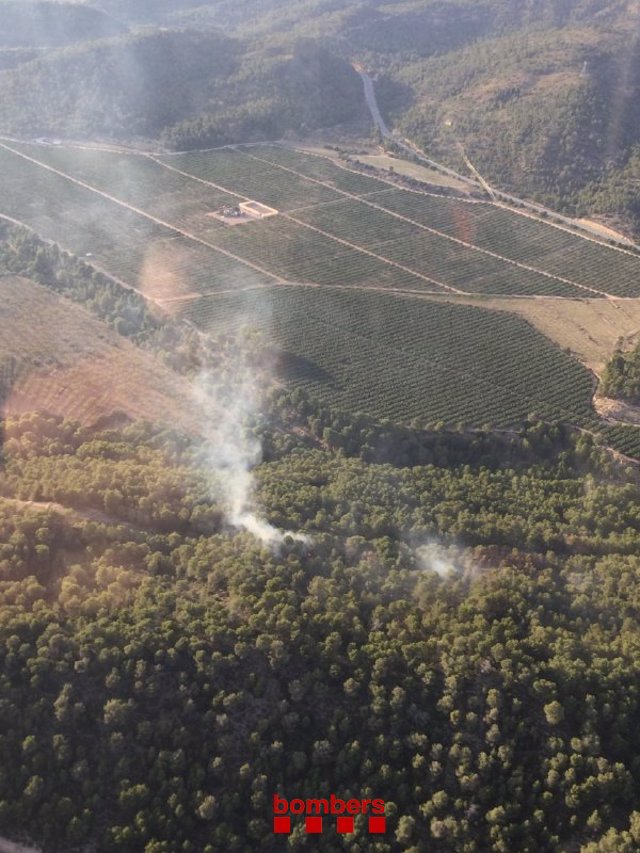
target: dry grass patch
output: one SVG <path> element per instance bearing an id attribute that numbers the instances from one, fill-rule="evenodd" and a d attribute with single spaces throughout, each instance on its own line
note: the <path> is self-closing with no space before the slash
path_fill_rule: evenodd
<path id="1" fill-rule="evenodd" d="M 540 331 L 564 349 L 568 349 L 589 369 L 599 375 L 612 354 L 619 339 L 623 337 L 625 348 L 629 348 L 640 339 L 640 299 L 567 299 L 536 297 L 537 298 L 465 299 L 459 301 L 487 308 L 512 312 L 527 319 Z"/>
<path id="2" fill-rule="evenodd" d="M 2 391 L 2 413 L 7 416 L 36 411 L 69 417 L 90 426 L 102 417 L 120 412 L 132 418 L 141 418 L 195 432 L 199 424 L 192 397 L 184 380 L 164 365 L 152 354 L 141 350 L 76 304 L 23 277 L 0 277 L 0 364 L 16 366 L 14 378 L 6 369 Z"/>

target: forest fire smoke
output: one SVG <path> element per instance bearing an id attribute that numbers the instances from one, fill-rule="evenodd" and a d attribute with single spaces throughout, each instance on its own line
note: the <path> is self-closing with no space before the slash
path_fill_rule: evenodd
<path id="1" fill-rule="evenodd" d="M 442 578 L 448 578 L 460 573 L 460 568 L 451 557 L 451 550 L 436 542 L 432 541 L 421 545 L 414 550 L 419 564 L 422 569 L 426 571 L 432 571 Z"/>
<path id="2" fill-rule="evenodd" d="M 205 438 L 204 463 L 208 472 L 212 496 L 221 504 L 228 522 L 232 527 L 248 531 L 265 544 L 275 547 L 285 542 L 285 535 L 297 541 L 307 541 L 303 534 L 283 532 L 256 514 L 253 498 L 255 485 L 253 470 L 262 458 L 261 442 L 251 428 L 262 408 L 266 377 L 257 375 L 243 346 L 241 354 L 234 353 L 233 364 L 227 373 L 202 372 L 194 384 L 194 399 L 202 421 L 202 432 Z"/>

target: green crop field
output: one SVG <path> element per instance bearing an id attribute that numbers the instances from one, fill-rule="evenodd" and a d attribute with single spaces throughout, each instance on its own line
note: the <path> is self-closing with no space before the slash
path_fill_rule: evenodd
<path id="1" fill-rule="evenodd" d="M 65 201 L 65 218 L 74 222 L 72 250 L 88 252 L 134 284 L 150 242 L 168 237 L 167 230 L 207 244 L 213 258 L 217 249 L 225 260 L 225 283 L 243 259 L 252 271 L 286 281 L 424 292 L 532 296 L 640 296 L 639 257 L 575 235 L 568 231 L 490 203 L 399 189 L 388 182 L 344 168 L 326 158 L 275 146 L 259 146 L 160 156 L 87 149 L 14 143 L 15 153 L 2 148 L 0 166 L 10 177 L 4 211 L 58 241 L 66 223 L 57 216 L 57 198 Z M 280 216 L 231 228 L 209 215 L 225 204 L 234 204 L 251 198 L 278 209 Z M 205 277 L 196 271 L 192 290 L 207 293 Z M 210 291 L 221 289 L 215 274 L 221 257 L 212 265 Z M 33 202 L 33 187 L 38 187 L 37 202 Z"/>
<path id="2" fill-rule="evenodd" d="M 493 203 L 402 189 L 386 180 L 348 169 L 329 159 L 280 146 L 262 145 L 171 155 L 19 143 L 0 145 L 3 192 L 0 213 L 21 221 L 68 249 L 216 334 L 249 321 L 261 327 L 278 352 L 280 376 L 336 404 L 394 418 L 510 424 L 533 412 L 593 426 L 592 375 L 525 321 L 506 312 L 453 304 L 457 298 L 476 295 L 567 298 L 640 296 L 640 257 Z M 250 198 L 277 209 L 278 215 L 230 226 L 210 214 Z M 432 300 L 447 294 L 447 304 Z"/>
<path id="3" fill-rule="evenodd" d="M 640 295 L 640 283 L 639 278 L 640 260 L 636 255 L 587 239 L 578 237 L 566 229 L 490 203 L 461 200 L 398 190 L 379 197 L 378 203 L 386 209 L 439 231 L 446 235 L 509 259 L 584 286 L 594 288 L 610 295 L 631 297 Z M 521 293 L 516 286 L 511 293 Z"/>
<path id="4" fill-rule="evenodd" d="M 189 305 L 187 315 L 215 335 L 225 334 L 244 325 L 260 329 L 277 353 L 279 374 L 284 379 L 342 407 L 370 412 L 378 416 L 401 420 L 419 419 L 509 425 L 535 412 L 547 418 L 562 418 L 581 423 L 593 416 L 589 403 L 592 387 L 591 374 L 524 321 L 504 313 L 455 304 L 395 297 L 388 294 L 278 286 L 247 293 L 213 296 Z"/>

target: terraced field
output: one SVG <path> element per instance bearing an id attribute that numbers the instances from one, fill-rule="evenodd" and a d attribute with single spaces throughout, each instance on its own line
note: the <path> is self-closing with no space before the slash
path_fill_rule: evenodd
<path id="1" fill-rule="evenodd" d="M 281 376 L 337 404 L 396 418 L 510 424 L 532 412 L 592 424 L 592 375 L 523 320 L 505 312 L 424 300 L 445 296 L 452 300 L 475 296 L 530 298 L 602 299 L 640 297 L 640 257 L 492 203 L 401 189 L 385 180 L 350 170 L 328 159 L 283 147 L 265 145 L 163 156 L 11 142 L 0 144 L 0 169 L 4 180 L 0 213 L 24 222 L 42 234 L 216 334 L 248 321 L 264 329 L 281 357 Z M 230 227 L 211 215 L 250 198 L 277 209 L 279 215 Z"/>
<path id="2" fill-rule="evenodd" d="M 36 410 L 75 419 L 88 425 L 116 413 L 173 425 L 189 432 L 197 432 L 202 429 L 201 419 L 194 409 L 192 396 L 182 380 L 151 353 L 141 350 L 76 304 L 27 279 L 14 276 L 0 276 L 0 416 L 8 416 Z"/>

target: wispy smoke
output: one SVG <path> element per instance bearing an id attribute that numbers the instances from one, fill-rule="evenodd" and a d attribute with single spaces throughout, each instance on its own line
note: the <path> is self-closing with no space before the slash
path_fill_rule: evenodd
<path id="1" fill-rule="evenodd" d="M 263 410 L 265 392 L 270 378 L 268 369 L 263 361 L 258 369 L 255 354 L 255 341 L 251 348 L 246 339 L 244 344 L 235 346 L 227 368 L 215 373 L 202 372 L 194 384 L 194 400 L 202 420 L 202 430 L 205 440 L 203 463 L 209 479 L 212 496 L 220 503 L 230 526 L 248 531 L 265 544 L 273 547 L 283 544 L 286 535 L 297 541 L 307 541 L 307 537 L 279 530 L 259 515 L 255 505 L 253 469 L 260 463 L 262 456 L 261 443 L 254 431 L 259 415 Z"/>
<path id="2" fill-rule="evenodd" d="M 419 546 L 415 550 L 417 561 L 420 567 L 426 571 L 432 571 L 443 578 L 448 578 L 461 573 L 461 567 L 459 563 L 456 559 L 456 554 L 452 555 L 451 548 L 446 548 L 442 545 L 436 542 L 430 542 Z"/>

